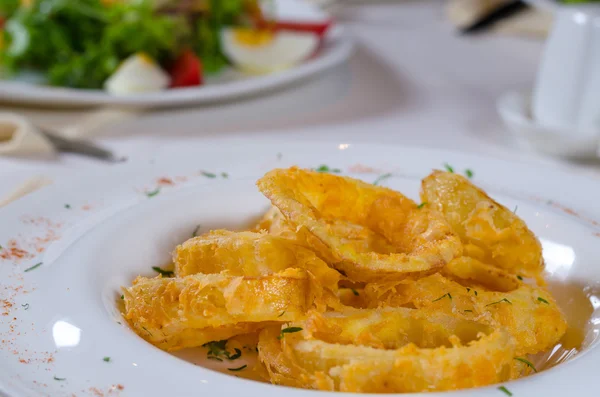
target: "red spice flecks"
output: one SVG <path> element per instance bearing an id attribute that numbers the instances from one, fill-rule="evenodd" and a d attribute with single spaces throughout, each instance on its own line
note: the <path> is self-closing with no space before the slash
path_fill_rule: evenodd
<path id="1" fill-rule="evenodd" d="M 537 196 L 530 196 L 530 198 L 538 202 L 543 202 L 548 205 L 560 210 L 566 213 L 566 214 L 574 216 L 584 221 L 589 223 L 594 226 L 600 226 L 600 222 L 593 219 L 582 216 L 574 210 L 559 203 L 552 200 L 548 200 Z"/>
<path id="2" fill-rule="evenodd" d="M 169 186 L 174 185 L 174 183 L 172 179 L 167 177 L 162 177 L 157 180 L 157 184 L 163 186 Z"/>
<path id="3" fill-rule="evenodd" d="M 118 390 L 124 390 L 124 386 L 120 384 L 118 384 L 117 387 Z"/>
<path id="4" fill-rule="evenodd" d="M 188 181 L 188 177 L 184 176 L 179 176 L 175 177 L 175 179 L 177 182 L 186 182 Z"/>
<path id="5" fill-rule="evenodd" d="M 593 236 L 600 237 L 600 232 L 596 232 L 592 234 L 595 235 Z"/>
<path id="6" fill-rule="evenodd" d="M 2 259 L 16 261 L 23 259 L 30 259 L 34 257 L 33 254 L 23 249 L 19 243 L 14 239 L 10 239 L 6 244 L 0 251 L 0 258 Z"/>
<path id="7" fill-rule="evenodd" d="M 81 208 L 83 211 L 88 211 L 92 209 L 92 206 L 88 204 L 83 205 Z"/>
<path id="8" fill-rule="evenodd" d="M 371 167 L 360 164 L 356 164 L 349 167 L 348 166 L 348 171 L 351 173 L 366 173 L 368 174 L 379 173 L 381 172 Z"/>
<path id="9" fill-rule="evenodd" d="M 104 397 L 104 393 L 102 391 L 95 387 L 92 387 L 88 389 L 90 393 L 91 393 L 95 396 L 100 397 Z"/>
<path id="10" fill-rule="evenodd" d="M 31 360 L 30 359 L 26 359 L 20 358 L 19 361 L 21 363 L 26 364 L 30 363 Z"/>
<path id="11" fill-rule="evenodd" d="M 0 300 L 0 305 L 2 308 L 2 313 L 0 313 L 4 316 L 8 316 L 10 313 L 10 309 L 13 307 L 14 303 L 6 299 L 2 300 Z"/>

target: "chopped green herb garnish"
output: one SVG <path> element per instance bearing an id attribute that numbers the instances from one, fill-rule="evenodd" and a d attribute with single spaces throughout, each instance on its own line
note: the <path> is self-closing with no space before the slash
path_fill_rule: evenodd
<path id="1" fill-rule="evenodd" d="M 160 188 L 156 188 L 154 191 L 146 192 L 147 197 L 149 197 L 150 198 L 155 196 L 159 194 L 160 192 Z"/>
<path id="2" fill-rule="evenodd" d="M 192 234 L 192 237 L 197 237 L 198 235 L 198 233 L 201 227 L 200 223 L 199 225 L 197 225 Z"/>
<path id="3" fill-rule="evenodd" d="M 479 293 L 475 290 L 473 290 L 474 295 L 477 296 L 478 294 Z M 468 294 L 471 290 L 471 288 L 467 287 L 466 288 Z"/>
<path id="4" fill-rule="evenodd" d="M 108 362 L 112 361 L 111 360 L 111 358 L 107 356 L 103 358 L 103 361 Z"/>
<path id="5" fill-rule="evenodd" d="M 42 262 L 40 262 L 35 265 L 31 267 L 24 270 L 24 272 L 28 272 L 34 270 L 39 267 L 44 263 Z"/>
<path id="6" fill-rule="evenodd" d="M 294 333 L 299 332 L 303 330 L 303 328 L 299 327 L 289 327 L 281 330 L 281 334 L 279 335 L 278 339 L 282 339 L 287 333 Z"/>
<path id="7" fill-rule="evenodd" d="M 510 392 L 505 386 L 501 386 L 497 388 L 499 389 L 498 390 L 502 391 L 503 392 L 510 397 L 514 396 L 513 395 L 512 392 Z"/>
<path id="8" fill-rule="evenodd" d="M 3 247 L 4 246 L 0 245 L 0 249 L 3 249 Z"/>
<path id="9" fill-rule="evenodd" d="M 65 378 L 60 378 L 56 376 L 54 376 L 54 380 L 59 381 L 64 381 L 67 379 Z"/>
<path id="10" fill-rule="evenodd" d="M 202 171 L 201 174 L 206 177 L 209 178 L 213 179 L 216 178 L 216 174 L 210 172 Z"/>
<path id="11" fill-rule="evenodd" d="M 514 214 L 516 214 L 518 209 L 518 205 L 516 205 L 513 211 Z"/>
<path id="12" fill-rule="evenodd" d="M 121 295 L 121 300 L 124 300 L 124 295 Z"/>
<path id="13" fill-rule="evenodd" d="M 235 360 L 241 357 L 242 353 L 240 349 L 236 348 L 234 348 L 235 354 L 229 356 L 228 359 L 231 360 Z"/>
<path id="14" fill-rule="evenodd" d="M 148 328 L 142 327 L 142 329 L 144 329 L 151 337 L 152 335 L 152 333 L 148 330 L 146 329 Z"/>
<path id="15" fill-rule="evenodd" d="M 450 293 L 447 293 L 438 298 L 432 301 L 432 302 L 436 302 L 439 301 L 444 298 L 447 297 L 450 299 L 448 300 L 452 300 L 452 297 Z"/>
<path id="16" fill-rule="evenodd" d="M 425 205 L 429 204 L 426 202 L 424 202 L 420 204 L 417 206 L 417 209 L 422 209 Z"/>
<path id="17" fill-rule="evenodd" d="M 283 311 L 278 317 L 279 318 L 283 316 L 286 312 L 287 311 Z"/>
<path id="18" fill-rule="evenodd" d="M 543 298 L 542 297 L 538 297 L 537 300 L 548 305 L 549 305 L 549 302 Z"/>
<path id="19" fill-rule="evenodd" d="M 208 355 L 213 356 L 218 356 L 222 355 L 226 352 L 226 348 L 227 340 L 222 340 L 218 341 L 214 341 L 206 343 L 201 346 L 206 347 L 209 349 Z"/>
<path id="20" fill-rule="evenodd" d="M 359 292 L 352 288 L 351 289 L 351 290 L 355 296 L 359 296 Z"/>
<path id="21" fill-rule="evenodd" d="M 470 169 L 466 169 L 465 171 L 465 175 L 469 178 L 473 178 L 474 174 L 474 172 Z"/>
<path id="22" fill-rule="evenodd" d="M 486 307 L 498 304 L 505 302 L 512 305 L 512 301 L 511 303 L 507 298 L 504 298 L 500 300 L 486 305 Z"/>
<path id="23" fill-rule="evenodd" d="M 318 172 L 331 173 L 341 173 L 341 170 L 337 168 L 330 168 L 330 167 L 326 165 L 322 165 L 315 169 L 314 170 Z"/>
<path id="24" fill-rule="evenodd" d="M 227 179 L 229 176 L 229 174 L 225 172 L 222 172 L 221 175 L 222 178 Z"/>
<path id="25" fill-rule="evenodd" d="M 448 163 L 444 163 L 444 166 L 447 171 L 451 173 L 454 173 L 454 168 L 450 165 Z"/>
<path id="26" fill-rule="evenodd" d="M 24 308 L 24 310 L 28 310 L 30 305 L 27 303 L 25 304 L 20 305 Z"/>
<path id="27" fill-rule="evenodd" d="M 377 185 L 383 181 L 391 177 L 392 175 L 391 173 L 387 173 L 378 177 L 373 183 L 373 185 Z"/>
<path id="28" fill-rule="evenodd" d="M 473 311 L 474 310 L 466 309 L 468 310 L 464 310 L 464 312 L 468 312 L 472 313 Z"/>
<path id="29" fill-rule="evenodd" d="M 533 371 L 537 373 L 538 372 L 534 365 L 531 362 L 524 358 L 520 357 L 515 357 L 514 359 L 518 361 L 522 362 L 528 366 L 533 369 Z"/>
<path id="30" fill-rule="evenodd" d="M 122 325 L 122 323 L 118 321 L 117 320 L 117 324 Z"/>
<path id="31" fill-rule="evenodd" d="M 236 348 L 234 349 L 235 353 L 233 354 L 228 351 L 226 347 L 227 343 L 227 339 L 218 341 L 209 342 L 201 346 L 208 348 L 207 358 L 219 361 L 224 361 L 221 357 L 225 357 L 229 360 L 234 360 L 241 357 L 242 353 L 240 349 Z"/>
<path id="32" fill-rule="evenodd" d="M 69 209 L 71 209 L 71 205 L 70 204 L 66 204 L 65 203 L 64 208 Z"/>
<path id="33" fill-rule="evenodd" d="M 246 368 L 247 366 L 246 364 L 242 366 L 237 368 L 228 368 L 229 371 L 240 371 Z"/>
<path id="34" fill-rule="evenodd" d="M 517 277 L 517 279 L 522 281 L 523 279 L 523 277 L 519 275 L 515 276 Z"/>
<path id="35" fill-rule="evenodd" d="M 155 267 L 157 266 L 151 268 L 153 269 L 153 270 L 165 277 L 172 277 L 174 276 L 174 272 L 172 271 L 164 270 L 159 267 Z"/>

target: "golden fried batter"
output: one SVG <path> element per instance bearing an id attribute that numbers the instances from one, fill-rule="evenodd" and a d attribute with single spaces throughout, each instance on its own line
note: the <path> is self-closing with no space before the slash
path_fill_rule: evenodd
<path id="1" fill-rule="evenodd" d="M 324 303 L 334 304 L 340 274 L 331 268 L 311 251 L 294 241 L 277 236 L 250 232 L 233 232 L 225 230 L 216 230 L 191 239 L 176 248 L 173 259 L 175 264 L 176 275 L 180 277 L 199 273 L 208 274 L 216 273 L 237 276 L 255 277 L 273 274 L 291 268 L 305 269 L 310 275 L 311 279 L 323 289 Z"/>
<path id="2" fill-rule="evenodd" d="M 391 306 L 406 306 L 420 308 L 450 314 L 464 318 L 476 319 L 486 324 L 503 328 L 515 338 L 517 354 L 534 354 L 551 348 L 559 341 L 566 331 L 566 321 L 555 301 L 545 288 L 524 284 L 515 277 L 505 273 L 493 282 L 489 275 L 478 276 L 485 273 L 482 269 L 470 274 L 449 274 L 450 279 L 438 273 L 415 281 L 383 284 L 368 284 L 361 293 L 361 304 L 368 307 Z M 471 258 L 461 259 L 470 262 L 473 267 L 486 266 Z M 446 268 L 445 273 L 450 273 Z"/>
<path id="3" fill-rule="evenodd" d="M 252 232 L 215 230 L 189 240 L 178 246 L 173 254 L 175 277 L 137 278 L 131 287 L 123 289 L 125 316 L 136 333 L 161 349 L 174 350 L 251 333 L 258 340 L 259 362 L 255 373 L 275 384 L 319 390 L 370 393 L 422 392 L 452 390 L 484 386 L 525 376 L 533 371 L 524 357 L 554 348 L 566 331 L 566 322 L 553 297 L 544 287 L 541 245 L 523 221 L 461 176 L 436 171 L 422 181 L 422 206 L 399 193 L 350 178 L 293 168 L 269 172 L 257 182 L 259 189 L 271 200 L 272 206 Z"/>
<path id="4" fill-rule="evenodd" d="M 212 336 L 217 334 L 218 326 L 225 330 L 224 334 L 234 335 L 251 331 L 258 328 L 247 323 L 296 320 L 303 317 L 321 291 L 315 289 L 311 286 L 310 277 L 306 271 L 297 269 L 289 269 L 275 275 L 256 277 L 228 276 L 216 274 L 210 275 L 193 275 L 176 279 L 159 277 L 150 279 L 139 277 L 135 280 L 133 286 L 124 290 L 125 316 L 137 333 L 146 340 L 161 348 L 171 350 L 187 347 L 199 346 L 207 342 L 206 337 L 201 337 L 205 331 Z"/>
<path id="5" fill-rule="evenodd" d="M 541 245 L 535 236 L 521 219 L 510 210 L 493 200 L 483 191 L 472 184 L 468 179 L 453 173 L 435 171 L 422 181 L 422 189 L 421 198 L 428 206 L 441 212 L 465 245 L 465 255 L 472 256 L 486 263 L 492 264 L 512 273 L 524 276 L 537 278 L 543 270 L 543 262 Z"/>
<path id="6" fill-rule="evenodd" d="M 431 272 L 442 267 L 462 252 L 460 241 L 443 218 L 435 212 L 419 208 L 413 201 L 399 193 L 389 189 L 372 185 L 350 178 L 292 168 L 287 170 L 273 170 L 258 181 L 258 187 L 297 229 L 305 229 L 317 238 L 316 242 L 307 241 L 316 251 L 331 259 L 334 266 L 354 281 L 371 281 L 385 279 L 401 279 L 411 275 Z"/>
<path id="7" fill-rule="evenodd" d="M 511 379 L 513 368 L 513 342 L 508 334 L 473 321 L 465 320 L 442 314 L 430 315 L 418 310 L 398 308 L 389 308 L 374 310 L 352 310 L 341 313 L 312 314 L 305 322 L 292 324 L 303 331 L 278 335 L 275 328 L 269 328 L 262 331 L 259 338 L 259 357 L 266 366 L 273 379 L 284 385 L 334 391 L 357 392 L 412 392 L 453 390 L 468 387 L 476 387 Z"/>

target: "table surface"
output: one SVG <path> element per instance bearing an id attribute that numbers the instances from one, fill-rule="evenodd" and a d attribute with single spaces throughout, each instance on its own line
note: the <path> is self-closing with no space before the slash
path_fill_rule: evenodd
<path id="1" fill-rule="evenodd" d="M 600 166 L 596 164 L 572 164 L 520 151 L 505 129 L 495 109 L 495 102 L 502 93 L 511 90 L 531 90 L 543 45 L 539 40 L 490 34 L 466 37 L 458 35 L 445 17 L 444 2 L 434 0 L 408 1 L 347 7 L 337 15 L 356 41 L 356 52 L 349 63 L 299 85 L 256 98 L 211 106 L 155 111 L 101 131 L 97 141 L 134 161 L 146 161 L 177 145 L 204 145 L 211 139 L 250 137 L 267 137 L 273 140 L 320 140 L 359 143 L 363 142 L 425 146 L 471 152 L 509 159 L 557 165 L 600 177 Z M 41 175 L 59 177 L 80 173 L 86 170 L 118 166 L 106 164 L 72 155 L 63 155 L 56 159 L 0 158 L 0 197 L 26 177 Z M 51 127 L 65 126 L 82 115 L 80 110 L 60 111 L 50 109 L 20 108 L 0 105 L 2 109 L 21 112 L 40 124 Z"/>

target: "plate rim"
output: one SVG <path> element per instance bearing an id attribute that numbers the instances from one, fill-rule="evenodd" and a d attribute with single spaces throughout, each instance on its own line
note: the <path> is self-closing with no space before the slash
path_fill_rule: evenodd
<path id="1" fill-rule="evenodd" d="M 477 158 L 483 162 L 512 163 L 514 169 L 514 161 L 491 156 L 483 156 L 478 154 L 445 149 L 414 146 L 407 146 L 361 143 L 343 143 L 351 148 L 355 147 L 369 152 L 372 156 L 376 156 L 378 150 L 385 148 L 389 150 L 408 151 L 420 153 L 422 151 L 439 155 L 451 153 L 460 157 Z M 328 152 L 336 150 L 340 142 L 318 142 L 304 141 L 275 143 L 270 140 L 266 140 L 262 143 L 252 139 L 245 139 L 246 143 L 241 142 L 237 144 L 239 150 L 251 150 L 257 146 L 272 152 L 276 148 L 286 150 L 296 150 L 300 153 L 310 147 L 317 146 Z M 571 183 L 575 184 L 588 185 L 591 193 L 600 193 L 600 184 L 591 182 L 597 182 L 592 178 L 585 175 L 569 175 L 567 170 L 556 167 L 550 167 L 522 162 L 517 165 L 525 165 L 532 168 L 526 172 L 532 175 L 539 171 L 551 176 L 553 172 L 561 173 L 562 178 L 570 177 Z M 565 374 L 568 372 L 572 375 L 580 372 L 582 368 L 590 363 L 599 362 L 600 350 L 597 345 L 595 348 L 588 350 L 585 354 L 581 354 L 561 367 Z M 73 182 L 64 180 L 59 183 L 44 189 L 29 196 L 6 207 L 16 210 L 20 203 L 39 201 L 43 201 L 43 195 L 59 194 L 60 189 L 66 184 L 70 184 Z M 495 395 L 498 385 L 480 389 L 455 392 L 466 395 L 470 393 L 481 395 Z M 100 171 L 94 170 L 90 172 L 86 172 L 75 178 L 89 178 L 89 175 L 106 174 L 106 170 Z M 556 376 L 556 371 L 547 371 L 535 376 L 536 380 L 542 376 L 551 378 Z M 134 164 L 129 170 L 128 175 L 140 172 L 143 168 Z M 309 391 L 300 391 L 294 390 L 294 395 L 318 395 Z M 224 140 L 215 140 L 223 145 L 219 150 L 223 151 L 233 147 L 229 144 L 224 144 Z M 434 393 L 433 396 L 449 396 L 459 395 L 451 392 Z M 513 382 L 520 382 L 524 384 L 531 382 L 533 378 L 525 378 Z M 583 387 L 583 382 L 576 383 L 574 379 L 572 385 Z M 212 145 L 206 144 L 206 150 L 215 150 Z M 600 210 L 590 211 L 595 216 L 600 215 Z M 280 390 L 284 393 L 293 393 L 287 389 L 271 389 Z M 4 217 L 4 209 L 0 209 L 0 219 Z M 258 163 L 261 156 L 252 154 Z M 0 396 L 2 393 L 3 383 L 0 379 Z M 161 169 L 155 169 L 151 173 L 160 173 Z M 337 393 L 336 395 L 350 395 L 345 393 Z M 597 226 L 591 228 L 600 230 Z M 523 196 L 519 199 L 527 200 Z M 169 159 L 167 155 L 163 160 Z M 515 193 L 512 189 L 509 193 Z M 14 396 L 20 395 L 16 392 Z"/>
<path id="2" fill-rule="evenodd" d="M 115 106 L 165 108 L 184 105 L 193 105 L 217 103 L 232 100 L 242 99 L 281 88 L 285 88 L 291 85 L 319 75 L 347 61 L 353 53 L 355 45 L 352 37 L 348 34 L 348 30 L 341 24 L 335 24 L 331 29 L 322 45 L 321 51 L 314 57 L 292 68 L 277 73 L 259 76 L 253 76 L 242 80 L 206 86 L 183 88 L 152 93 L 123 96 L 111 95 L 101 90 L 84 90 L 60 87 L 42 86 L 21 82 L 0 79 L 0 103 L 51 105 L 55 107 L 65 107 L 69 106 L 86 107 L 98 105 L 108 105 Z"/>

